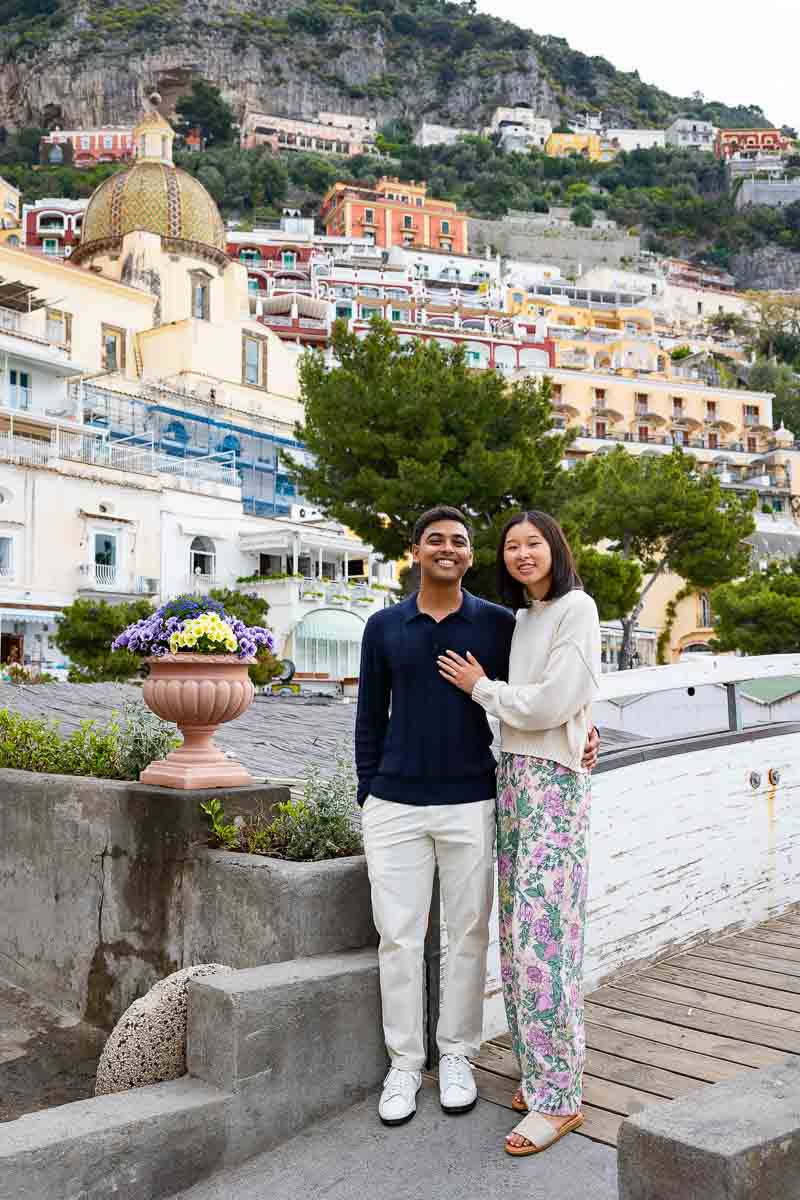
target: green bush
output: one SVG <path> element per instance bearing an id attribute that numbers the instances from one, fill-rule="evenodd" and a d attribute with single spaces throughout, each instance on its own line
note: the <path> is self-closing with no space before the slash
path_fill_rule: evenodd
<path id="1" fill-rule="evenodd" d="M 357 780 L 353 763 L 352 747 L 340 746 L 335 753 L 333 775 L 325 777 L 317 764 L 306 767 L 303 798 L 278 805 L 276 815 L 268 822 L 262 813 L 228 822 L 221 801 L 216 799 L 200 806 L 209 823 L 209 846 L 295 861 L 318 861 L 363 853 L 362 836 L 355 816 Z"/>
<path id="2" fill-rule="evenodd" d="M 22 716 L 7 709 L 0 709 L 0 767 L 35 772 L 114 779 L 137 780 L 140 772 L 156 758 L 160 758 L 181 743 L 173 727 L 161 721 L 140 702 L 128 702 L 123 709 L 122 724 L 115 713 L 104 729 L 88 719 L 65 738 L 60 735 L 58 722 Z"/>

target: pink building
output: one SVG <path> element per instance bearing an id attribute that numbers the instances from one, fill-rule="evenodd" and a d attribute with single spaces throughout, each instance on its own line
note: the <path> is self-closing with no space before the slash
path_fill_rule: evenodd
<path id="1" fill-rule="evenodd" d="M 133 130 L 131 126 L 119 127 L 104 127 L 93 129 L 69 130 L 55 129 L 42 138 L 40 144 L 40 157 L 43 164 L 52 165 L 71 164 L 77 167 L 93 166 L 97 164 L 131 160 L 133 156 Z"/>

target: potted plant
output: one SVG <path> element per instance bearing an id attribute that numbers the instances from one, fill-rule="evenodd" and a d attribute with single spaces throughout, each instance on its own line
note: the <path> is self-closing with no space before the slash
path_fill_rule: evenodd
<path id="1" fill-rule="evenodd" d="M 213 736 L 220 724 L 236 719 L 251 705 L 255 690 L 247 672 L 260 648 L 274 649 L 274 637 L 266 627 L 249 627 L 226 613 L 221 603 L 207 596 L 182 595 L 160 607 L 155 613 L 129 626 L 115 639 L 112 648 L 142 655 L 150 669 L 144 685 L 143 698 L 148 707 L 164 720 L 175 722 L 183 736 L 183 745 L 163 759 L 153 762 L 140 774 L 140 782 L 181 789 L 227 787 L 253 783 L 252 777 L 242 766 L 226 757 L 213 743 Z"/>

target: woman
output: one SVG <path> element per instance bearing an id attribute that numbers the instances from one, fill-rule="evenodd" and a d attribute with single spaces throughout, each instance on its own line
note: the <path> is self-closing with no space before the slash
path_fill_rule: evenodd
<path id="1" fill-rule="evenodd" d="M 589 837 L 590 776 L 580 765 L 590 723 L 590 704 L 597 693 L 600 674 L 600 631 L 596 605 L 582 589 L 569 545 L 559 524 L 547 513 L 523 512 L 509 520 L 502 533 L 497 558 L 498 591 L 507 603 L 519 610 L 511 650 L 509 682 L 490 680 L 471 653 L 465 660 L 450 650 L 438 660 L 441 674 L 501 721 L 502 747 L 498 777 L 498 853 L 501 961 L 504 997 L 513 1046 L 520 1063 L 522 1085 L 513 1099 L 515 1110 L 529 1113 L 506 1138 L 505 1150 L 518 1157 L 540 1152 L 582 1123 L 580 1109 L 585 1048 L 583 1019 L 582 968 Z"/>

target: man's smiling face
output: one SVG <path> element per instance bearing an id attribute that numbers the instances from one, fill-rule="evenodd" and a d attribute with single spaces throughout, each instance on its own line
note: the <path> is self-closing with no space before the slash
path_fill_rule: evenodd
<path id="1" fill-rule="evenodd" d="M 433 521 L 423 532 L 419 544 L 412 547 L 412 559 L 419 566 L 422 579 L 438 583 L 460 581 L 473 562 L 473 555 L 468 532 L 464 525 L 454 520 Z"/>

